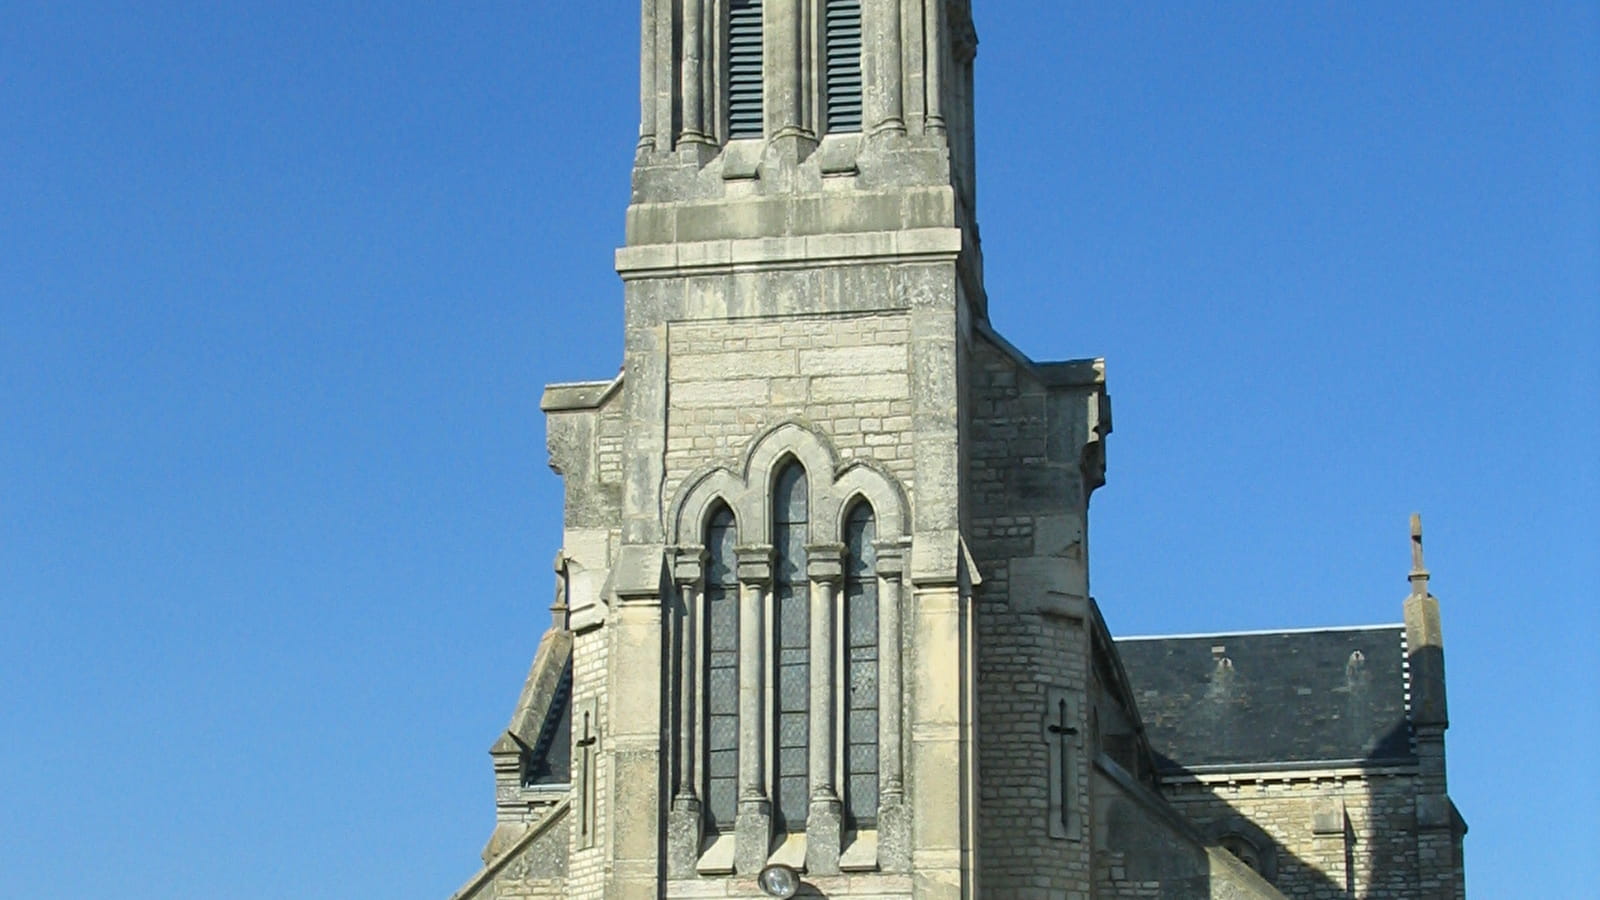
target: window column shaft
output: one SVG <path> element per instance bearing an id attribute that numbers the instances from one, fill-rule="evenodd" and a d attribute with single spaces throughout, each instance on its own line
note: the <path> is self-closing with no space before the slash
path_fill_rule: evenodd
<path id="1" fill-rule="evenodd" d="M 740 746 L 739 761 L 740 787 L 740 804 L 765 801 L 767 797 L 763 761 L 763 748 L 765 731 L 764 700 L 764 671 L 765 667 L 764 634 L 765 582 L 741 580 L 739 675 Z"/>
<path id="2" fill-rule="evenodd" d="M 700 664 L 696 638 L 702 628 L 697 584 L 689 582 L 681 585 L 681 596 L 683 611 L 680 629 L 680 671 L 681 675 L 680 696 L 679 748 L 680 766 L 678 798 L 691 801 L 697 799 L 697 751 L 695 738 L 700 732 L 697 675 Z"/>
<path id="3" fill-rule="evenodd" d="M 834 707 L 834 616 L 836 580 L 830 573 L 812 579 L 812 610 L 810 636 L 811 688 L 809 764 L 812 802 L 836 802 L 838 798 L 834 777 L 833 748 L 837 740 Z"/>
<path id="4" fill-rule="evenodd" d="M 739 691 L 738 762 L 739 788 L 735 829 L 736 838 L 734 864 L 738 873 L 753 876 L 766 864 L 771 848 L 773 809 L 769 801 L 766 753 L 768 745 L 767 689 L 769 608 L 768 589 L 773 583 L 773 549 L 770 545 L 738 547 L 738 585 L 740 604 L 738 660 Z"/>
<path id="5" fill-rule="evenodd" d="M 879 633 L 880 675 L 879 684 L 881 797 L 896 802 L 904 793 L 901 763 L 902 708 L 901 671 L 901 626 L 902 564 L 897 549 L 895 555 L 890 555 L 880 548 L 878 571 L 882 592 L 879 607 Z"/>

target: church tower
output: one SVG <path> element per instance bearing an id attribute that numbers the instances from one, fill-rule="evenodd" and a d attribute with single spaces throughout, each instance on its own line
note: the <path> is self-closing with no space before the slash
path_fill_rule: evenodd
<path id="1" fill-rule="evenodd" d="M 1088 727 L 1084 515 L 1107 422 L 1098 364 L 1033 365 L 988 330 L 976 212 L 971 73 L 977 45 L 968 2 L 937 0 L 645 0 L 642 8 L 641 123 L 624 246 L 615 255 L 626 302 L 625 362 L 616 382 L 551 386 L 545 397 L 553 464 L 568 483 L 563 575 L 571 636 L 574 820 L 566 893 L 574 897 L 696 896 L 719 881 L 744 894 L 768 863 L 788 864 L 833 896 L 972 897 L 980 877 L 1067 889 L 1086 877 L 1084 777 L 1077 762 Z M 1026 604 L 1007 604 L 1006 584 L 1036 591 Z M 996 613 L 980 624 L 977 588 L 987 578 L 982 598 Z M 995 854 L 992 873 L 978 863 L 986 840 Z"/>
<path id="2" fill-rule="evenodd" d="M 1443 664 L 1429 668 L 1439 629 L 1425 590 L 1406 609 L 1414 665 L 1404 665 L 1400 627 L 1113 640 L 1088 589 L 1088 497 L 1102 482 L 1110 413 L 1101 360 L 1035 363 L 994 332 L 988 319 L 976 208 L 971 0 L 643 0 L 639 131 L 624 244 L 615 255 L 626 309 L 623 372 L 611 380 L 550 385 L 543 397 L 551 465 L 565 480 L 565 511 L 553 615 L 510 724 L 493 748 L 497 820 L 481 869 L 456 900 L 804 896 L 892 898 L 1337 897 L 1459 886 L 1461 820 L 1443 789 Z M 1445 848 L 1453 855 L 1418 875 Z"/>
<path id="3" fill-rule="evenodd" d="M 641 122 L 624 245 L 615 256 L 627 307 L 624 369 L 614 382 L 553 385 L 545 395 L 552 465 L 565 477 L 567 498 L 557 614 L 564 616 L 571 751 L 563 894 L 574 897 L 750 895 L 764 866 L 787 864 L 829 896 L 973 897 L 979 880 L 1081 890 L 1087 877 L 1085 776 L 1080 770 L 1088 658 L 1083 540 L 1087 493 L 1098 483 L 1098 441 L 1109 428 L 1098 364 L 1033 365 L 988 330 L 976 214 L 971 73 L 977 44 L 968 2 L 937 0 L 643 0 Z M 504 821 L 521 815 L 527 758 L 547 730 L 528 720 L 497 745 Z M 524 700 L 562 680 L 536 667 Z M 1007 584 L 1038 592 L 1025 603 L 1007 603 Z"/>

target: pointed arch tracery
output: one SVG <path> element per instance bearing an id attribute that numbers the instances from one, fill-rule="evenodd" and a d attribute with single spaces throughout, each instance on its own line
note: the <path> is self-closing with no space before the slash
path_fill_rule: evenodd
<path id="1" fill-rule="evenodd" d="M 875 828 L 880 799 L 899 792 L 899 648 L 880 637 L 898 631 L 899 569 L 909 519 L 906 498 L 893 474 L 871 460 L 841 460 L 827 437 L 806 423 L 791 421 L 774 426 L 750 442 L 738 463 L 710 464 L 682 481 L 665 517 L 678 560 L 692 562 L 678 571 L 693 640 L 680 641 L 681 665 L 695 672 L 693 696 L 680 704 L 679 795 L 700 798 L 699 827 L 711 840 L 732 836 L 753 789 L 769 802 L 773 834 L 808 831 L 814 810 L 833 808 L 841 826 L 857 830 Z M 810 689 L 813 670 L 837 687 L 820 695 Z M 880 552 L 890 552 L 896 562 L 886 576 Z M 764 705 L 750 706 L 751 694 L 768 698 Z"/>

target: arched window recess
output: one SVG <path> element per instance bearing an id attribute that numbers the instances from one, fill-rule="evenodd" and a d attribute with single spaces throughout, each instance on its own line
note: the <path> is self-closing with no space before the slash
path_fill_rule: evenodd
<path id="1" fill-rule="evenodd" d="M 907 503 L 891 472 L 867 460 L 840 460 L 824 434 L 805 422 L 784 422 L 753 439 L 740 460 L 710 465 L 683 478 L 669 511 L 675 579 L 683 595 L 684 625 L 677 632 L 678 789 L 671 814 L 688 820 L 670 832 L 680 873 L 723 871 L 737 853 L 764 854 L 785 835 L 807 834 L 807 865 L 823 865 L 866 847 L 901 847 L 907 839 L 903 796 L 900 645 L 900 602 Z M 822 835 L 841 835 L 847 847 L 823 847 Z M 850 836 L 874 832 L 891 836 L 867 842 Z M 812 690 L 812 678 L 833 688 Z"/>
<path id="2" fill-rule="evenodd" d="M 791 458 L 781 461 L 772 491 L 773 576 L 772 580 L 774 700 L 775 704 L 773 769 L 776 795 L 773 799 L 774 829 L 791 834 L 804 830 L 810 798 L 811 638 L 811 598 L 806 549 L 809 533 L 809 503 L 807 473 L 799 462 Z"/>
<path id="3" fill-rule="evenodd" d="M 701 720 L 705 778 L 704 793 L 705 827 L 712 833 L 732 832 L 736 818 L 739 769 L 739 707 L 740 601 L 736 566 L 737 522 L 728 504 L 719 501 L 713 508 L 705 526 L 705 558 L 702 596 L 703 614 L 701 637 L 704 692 L 704 713 Z M 687 755 L 689 772 L 693 772 L 693 749 Z"/>

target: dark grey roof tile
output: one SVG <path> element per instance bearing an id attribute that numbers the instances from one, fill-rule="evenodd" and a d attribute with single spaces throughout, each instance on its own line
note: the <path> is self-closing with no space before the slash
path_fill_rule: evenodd
<path id="1" fill-rule="evenodd" d="M 1398 763 L 1414 761 L 1407 716 L 1404 629 L 1395 625 L 1360 628 L 1119 639 L 1117 645 L 1151 744 L 1163 769 L 1266 766 L 1351 761 Z"/>

